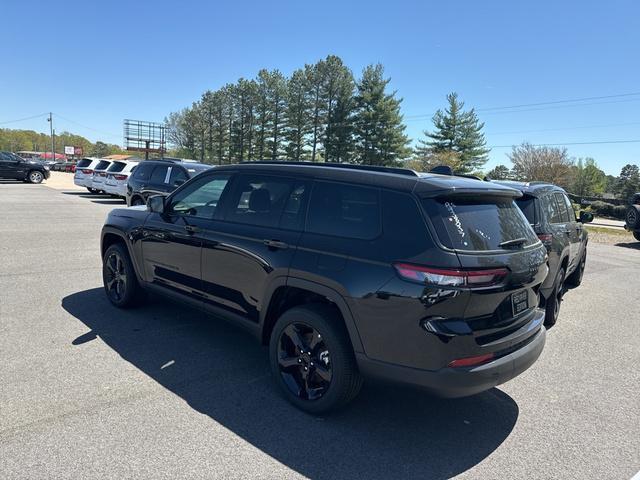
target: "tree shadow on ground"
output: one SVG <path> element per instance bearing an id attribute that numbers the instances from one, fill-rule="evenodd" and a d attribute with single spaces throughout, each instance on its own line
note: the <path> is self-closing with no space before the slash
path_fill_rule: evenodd
<path id="1" fill-rule="evenodd" d="M 518 406 L 511 397 L 496 388 L 467 399 L 440 400 L 417 390 L 396 387 L 367 385 L 356 400 L 345 410 L 326 417 L 313 417 L 294 408 L 280 396 L 269 375 L 267 351 L 242 330 L 197 311 L 156 298 L 136 310 L 119 310 L 111 306 L 100 287 L 69 295 L 62 300 L 62 307 L 91 330 L 72 341 L 77 346 L 99 339 L 116 351 L 122 358 L 183 399 L 193 408 L 206 415 L 275 459 L 303 475 L 313 478 L 365 478 L 369 479 L 408 478 L 435 479 L 452 477 L 476 465 L 493 452 L 510 434 L 518 417 Z"/>

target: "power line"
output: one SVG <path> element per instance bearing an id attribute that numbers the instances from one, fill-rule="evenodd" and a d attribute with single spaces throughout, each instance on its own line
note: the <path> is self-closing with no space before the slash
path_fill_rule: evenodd
<path id="1" fill-rule="evenodd" d="M 613 98 L 636 96 L 640 95 L 640 92 L 634 92 L 632 93 L 627 93 L 611 95 L 602 96 L 586 97 L 579 98 L 558 100 L 552 101 L 533 103 L 516 105 L 495 107 L 491 107 L 476 109 L 476 111 L 502 110 L 516 108 L 537 106 L 558 104 L 579 102 L 584 101 L 599 100 Z"/>
<path id="2" fill-rule="evenodd" d="M 488 136 L 506 135 L 515 134 L 534 133 L 553 132 L 558 131 L 575 130 L 582 129 L 601 128 L 605 128 L 623 126 L 627 126 L 640 125 L 640 122 L 630 122 L 626 123 L 617 123 L 609 124 L 593 125 L 583 126 L 569 127 L 553 128 L 534 130 L 509 131 L 499 132 L 488 132 L 484 134 Z"/>
<path id="3" fill-rule="evenodd" d="M 602 141 L 580 142 L 549 143 L 541 144 L 529 144 L 534 147 L 551 146 L 556 146 L 579 145 L 606 144 L 613 144 L 636 143 L 640 143 L 640 138 L 635 140 L 620 140 Z M 518 145 L 513 144 L 511 145 L 496 145 L 490 146 L 488 147 L 494 149 L 497 148 L 511 148 Z"/>
<path id="4" fill-rule="evenodd" d="M 122 134 L 116 134 L 99 130 L 80 123 L 63 116 L 56 112 L 56 116 L 66 121 L 86 129 L 109 136 L 116 137 L 122 137 Z"/>
<path id="5" fill-rule="evenodd" d="M 0 122 L 0 126 L 2 124 L 6 124 L 20 122 L 37 118 L 50 115 L 48 114 L 50 113 L 42 113 L 40 114 L 28 117 Z"/>

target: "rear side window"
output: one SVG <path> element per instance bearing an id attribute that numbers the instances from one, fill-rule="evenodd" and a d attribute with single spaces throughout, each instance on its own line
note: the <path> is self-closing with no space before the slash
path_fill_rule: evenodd
<path id="1" fill-rule="evenodd" d="M 182 184 L 186 182 L 189 178 L 187 174 L 184 169 L 180 168 L 181 167 L 173 166 L 171 172 L 169 181 L 170 185 L 177 186 Z"/>
<path id="2" fill-rule="evenodd" d="M 89 166 L 92 162 L 92 160 L 90 159 L 82 159 L 77 163 L 76 168 L 85 168 Z"/>
<path id="3" fill-rule="evenodd" d="M 379 189 L 351 185 L 323 182 L 316 182 L 311 197 L 306 230 L 313 233 L 367 240 L 377 237 L 381 232 Z"/>
<path id="4" fill-rule="evenodd" d="M 147 181 L 150 177 L 154 167 L 154 165 L 150 164 L 140 164 L 135 170 L 134 179 L 142 181 Z"/>
<path id="5" fill-rule="evenodd" d="M 98 170 L 103 170 L 107 168 L 108 168 L 111 163 L 111 162 L 106 160 L 102 160 L 96 165 L 95 169 Z"/>
<path id="6" fill-rule="evenodd" d="M 561 213 L 561 217 L 563 222 L 572 222 L 572 208 L 570 202 L 564 194 L 558 192 L 554 194 Z"/>
<path id="7" fill-rule="evenodd" d="M 304 194 L 307 189 L 306 182 L 291 178 L 273 176 L 251 175 L 240 175 L 234 188 L 232 197 L 229 202 L 230 206 L 225 220 L 236 222 L 255 225 L 276 227 L 292 229 L 300 228 L 303 211 Z"/>
<path id="8" fill-rule="evenodd" d="M 126 165 L 126 163 L 122 162 L 115 162 L 106 170 L 109 172 L 122 172 Z"/>
<path id="9" fill-rule="evenodd" d="M 481 251 L 496 250 L 512 248 L 501 244 L 509 241 L 523 239 L 522 246 L 532 245 L 538 241 L 528 221 L 512 199 L 481 200 L 473 199 L 424 199 L 422 203 L 433 223 L 437 234 L 443 245 L 452 249 L 470 251 Z"/>
<path id="10" fill-rule="evenodd" d="M 154 169 L 151 175 L 150 182 L 154 184 L 162 184 L 166 183 L 165 180 L 167 176 L 168 171 L 168 167 L 164 165 L 157 165 Z"/>
<path id="11" fill-rule="evenodd" d="M 534 197 L 527 195 L 525 195 L 515 200 L 516 203 L 527 219 L 530 224 L 536 224 L 535 207 L 535 203 L 536 201 Z"/>

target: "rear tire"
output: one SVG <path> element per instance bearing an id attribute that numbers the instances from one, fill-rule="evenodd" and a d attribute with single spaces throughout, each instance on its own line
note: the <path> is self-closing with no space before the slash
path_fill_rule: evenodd
<path id="1" fill-rule="evenodd" d="M 572 274 L 568 276 L 566 280 L 566 284 L 574 288 L 580 286 L 583 276 L 586 264 L 587 250 L 585 245 L 585 248 L 579 264 L 576 269 Z"/>
<path id="2" fill-rule="evenodd" d="M 359 372 L 347 331 L 342 319 L 328 306 L 320 304 L 312 304 L 287 310 L 277 321 L 272 332 L 270 342 L 270 363 L 273 376 L 287 400 L 300 409 L 312 414 L 319 414 L 338 409 L 346 405 L 357 396 L 362 385 L 362 378 Z"/>
<path id="3" fill-rule="evenodd" d="M 110 302 L 115 306 L 119 308 L 128 308 L 136 305 L 144 298 L 142 290 L 137 280 L 136 274 L 127 250 L 125 246 L 121 243 L 116 243 L 108 248 L 103 257 L 103 283 L 106 295 Z"/>
<path id="4" fill-rule="evenodd" d="M 638 241 L 640 241 L 640 231 L 634 231 L 633 234 L 634 238 Z"/>
<path id="5" fill-rule="evenodd" d="M 140 206 L 145 205 L 145 204 L 142 198 L 138 197 L 134 197 L 131 202 L 131 206 Z"/>
<path id="6" fill-rule="evenodd" d="M 547 299 L 545 309 L 545 319 L 544 323 L 545 327 L 550 328 L 555 325 L 558 319 L 562 300 L 564 293 L 564 278 L 565 272 L 564 268 L 560 268 L 559 272 L 558 272 L 554 288 L 549 298 Z"/>
<path id="7" fill-rule="evenodd" d="M 97 193 L 98 192 L 94 189 L 90 187 L 86 187 L 89 192 L 93 194 Z"/>

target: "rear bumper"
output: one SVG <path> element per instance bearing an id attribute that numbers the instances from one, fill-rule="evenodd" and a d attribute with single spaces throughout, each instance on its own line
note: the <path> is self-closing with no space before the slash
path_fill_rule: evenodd
<path id="1" fill-rule="evenodd" d="M 532 340 L 522 347 L 515 351 L 483 365 L 463 368 L 443 368 L 435 371 L 419 369 L 372 360 L 361 353 L 355 353 L 361 373 L 366 377 L 397 383 L 402 383 L 423 388 L 436 395 L 449 398 L 469 396 L 476 394 L 511 380 L 529 368 L 538 358 L 543 350 L 546 338 L 546 329 L 542 326 Z"/>

